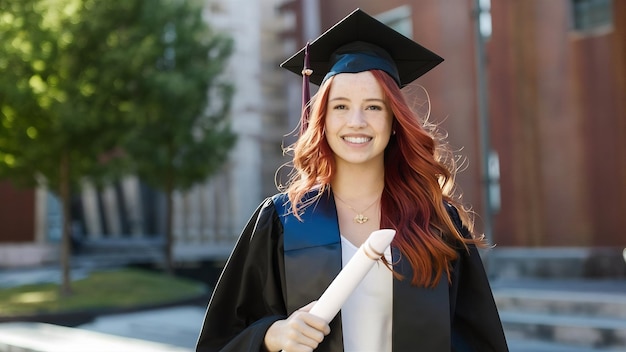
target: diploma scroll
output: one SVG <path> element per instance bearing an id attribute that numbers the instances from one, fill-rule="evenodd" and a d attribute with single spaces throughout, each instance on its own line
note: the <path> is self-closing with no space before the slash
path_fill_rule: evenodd
<path id="1" fill-rule="evenodd" d="M 392 229 L 383 229 L 372 232 L 366 241 L 361 246 L 355 254 L 335 278 L 309 312 L 323 319 L 328 323 L 334 318 L 350 295 L 376 262 L 383 256 L 385 249 L 389 246 L 395 235 L 396 231 Z"/>

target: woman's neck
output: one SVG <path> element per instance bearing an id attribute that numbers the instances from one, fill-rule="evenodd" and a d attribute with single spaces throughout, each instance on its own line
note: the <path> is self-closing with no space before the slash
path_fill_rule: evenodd
<path id="1" fill-rule="evenodd" d="M 331 187 L 334 195 L 337 212 L 339 227 L 342 236 L 354 245 L 358 247 L 367 239 L 371 232 L 380 228 L 380 202 L 381 196 L 384 186 L 384 173 L 383 168 L 369 167 L 371 168 L 339 168 L 336 173 L 331 182 Z"/>
<path id="2" fill-rule="evenodd" d="M 357 200 L 366 202 L 376 197 L 380 196 L 384 187 L 384 172 L 383 168 L 347 168 L 346 167 L 338 169 L 331 182 L 332 191 L 344 199 L 348 201 L 353 201 Z"/>

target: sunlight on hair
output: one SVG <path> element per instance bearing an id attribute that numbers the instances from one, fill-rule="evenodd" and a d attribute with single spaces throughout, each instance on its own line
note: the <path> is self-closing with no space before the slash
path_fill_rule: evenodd
<path id="1" fill-rule="evenodd" d="M 416 115 L 421 117 L 425 122 L 429 120 L 431 112 L 430 96 L 425 88 L 420 84 L 413 82 L 401 89 L 401 91 L 407 104 Z"/>
<path id="2" fill-rule="evenodd" d="M 449 117 L 447 116 L 440 120 L 433 120 L 430 96 L 425 87 L 418 83 L 413 82 L 401 89 L 401 91 L 407 104 L 413 112 L 419 119 L 422 126 L 432 137 L 436 143 L 435 158 L 447 167 L 451 172 L 452 182 L 446 183 L 443 177 L 438 180 L 445 194 L 451 195 L 456 193 L 459 198 L 463 195 L 456 187 L 455 177 L 457 173 L 461 172 L 467 169 L 470 164 L 467 158 L 459 153 L 463 150 L 463 146 L 454 150 L 448 141 L 448 133 L 441 128 L 441 124 Z"/>

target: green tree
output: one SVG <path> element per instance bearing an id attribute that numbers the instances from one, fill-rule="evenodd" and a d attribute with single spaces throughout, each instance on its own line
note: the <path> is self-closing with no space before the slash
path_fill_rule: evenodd
<path id="1" fill-rule="evenodd" d="M 132 160 L 133 170 L 143 181 L 164 193 L 166 197 L 165 245 L 166 271 L 171 274 L 173 270 L 173 258 L 172 197 L 175 190 L 185 191 L 217 171 L 224 161 L 235 140 L 227 119 L 230 108 L 233 89 L 231 85 L 223 80 L 223 70 L 232 51 L 232 43 L 230 39 L 212 34 L 201 17 L 200 11 L 192 11 L 189 2 L 174 2 L 172 10 L 174 18 L 157 7 L 149 16 L 153 22 L 152 30 L 160 37 L 160 43 L 151 54 L 156 62 L 140 89 L 143 94 L 136 96 L 136 102 L 144 107 L 141 114 L 136 115 L 138 126 L 129 135 L 124 148 Z"/>
<path id="2" fill-rule="evenodd" d="M 95 175 L 103 176 L 113 163 L 103 162 L 102 157 L 114 150 L 118 131 L 123 131 L 124 116 L 118 112 L 119 106 L 113 103 L 115 92 L 105 92 L 102 82 L 107 74 L 98 70 L 99 64 L 82 55 L 82 51 L 76 41 L 76 25 L 80 20 L 80 1 L 65 0 L 53 1 L 25 0 L 1 0 L 0 6 L 0 116 L 2 127 L 0 138 L 0 176 L 11 178 L 19 185 L 31 186 L 37 184 L 46 186 L 60 197 L 64 216 L 61 246 L 61 262 L 63 269 L 62 292 L 67 295 L 71 292 L 69 271 L 70 263 L 69 227 L 70 211 L 69 201 L 71 190 L 77 188 L 79 180 L 84 176 Z"/>
<path id="3" fill-rule="evenodd" d="M 146 168 L 140 152 L 151 148 L 147 142 L 155 142 L 158 148 L 164 141 L 152 134 L 159 131 L 149 129 L 157 121 L 167 123 L 160 110 L 185 112 L 168 115 L 171 120 L 190 114 L 194 108 L 199 117 L 207 105 L 211 85 L 218 81 L 213 79 L 230 49 L 230 41 L 211 32 L 201 19 L 201 7 L 199 1 L 153 0 L 0 0 L 0 125 L 0 178 L 10 178 L 20 185 L 45 185 L 60 196 L 64 215 L 61 258 L 63 277 L 62 293 L 70 294 L 69 198 L 72 190 L 78 190 L 81 180 L 88 178 L 98 183 L 111 179 L 135 161 L 136 169 L 141 175 Z M 176 28 L 176 62 L 170 62 L 172 43 L 162 39 L 168 28 Z M 229 127 L 214 115 L 209 115 L 221 130 L 220 136 L 230 136 Z M 226 103 L 215 111 L 227 111 L 230 87 L 213 91 L 224 93 Z M 206 78 L 206 82 L 192 85 L 202 91 L 192 93 L 186 81 L 197 82 Z M 215 166 L 212 158 L 207 158 L 207 169 L 214 170 Z M 178 89 L 186 89 L 187 95 L 177 94 Z M 230 138 L 225 138 L 226 144 L 232 143 Z"/>

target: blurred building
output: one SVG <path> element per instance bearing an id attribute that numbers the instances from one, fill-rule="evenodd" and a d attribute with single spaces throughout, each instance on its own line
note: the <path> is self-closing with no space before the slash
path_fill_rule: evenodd
<path id="1" fill-rule="evenodd" d="M 296 21 L 280 14 L 276 0 L 207 0 L 203 15 L 215 30 L 226 32 L 234 38 L 235 48 L 226 74 L 234 84 L 235 90 L 231 114 L 233 128 L 239 138 L 228 161 L 219 174 L 188 192 L 175 194 L 174 212 L 175 257 L 181 260 L 212 259 L 225 259 L 248 218 L 263 198 L 276 193 L 275 176 L 277 170 L 284 161 L 281 146 L 285 135 L 295 127 L 296 116 L 289 122 L 286 111 L 289 94 L 278 66 L 283 58 L 284 41 L 280 34 L 285 26 L 293 26 Z M 150 248 L 162 243 L 165 210 L 163 196 L 147 187 L 134 177 L 128 177 L 102 190 L 98 190 L 89 184 L 84 184 L 82 192 L 73 199 L 72 231 L 76 247 L 91 245 L 119 253 L 125 248 L 139 256 L 151 253 Z M 61 232 L 61 214 L 58 199 L 45 189 L 17 191 L 8 182 L 0 184 L 0 221 L 3 225 L 0 237 L 0 265 L 30 265 L 55 260 Z"/>
<path id="2" fill-rule="evenodd" d="M 276 171 L 287 159 L 282 156 L 281 143 L 290 143 L 286 134 L 296 127 L 300 105 L 300 78 L 278 68 L 280 62 L 357 7 L 359 7 L 441 55 L 446 61 L 417 81 L 430 98 L 430 118 L 449 134 L 449 143 L 466 162 L 457 179 L 464 202 L 477 211 L 476 224 L 497 246 L 494 254 L 514 250 L 563 250 L 561 255 L 588 258 L 595 253 L 614 258 L 626 243 L 626 131 L 626 2 L 613 0 L 507 0 L 421 1 L 329 0 L 208 0 L 204 15 L 216 29 L 226 31 L 235 38 L 235 50 L 228 73 L 237 86 L 232 113 L 233 126 L 240 139 L 222 173 L 189 192 L 176 194 L 175 217 L 176 254 L 181 259 L 225 258 L 252 211 L 265 197 L 275 193 Z M 86 187 L 79 202 L 83 216 L 76 221 L 86 238 L 151 238 L 161 233 L 162 205 L 159 195 L 141 186 L 140 182 L 129 177 L 101 193 Z M 58 216 L 53 200 L 45 191 L 14 193 L 2 185 L 2 197 L 21 198 L 23 207 L 33 206 L 33 210 L 14 216 L 12 207 L 0 204 L 0 222 L 11 224 L 15 234 L 0 241 L 46 244 L 53 243 Z M 610 259 L 602 265 L 613 265 Z"/>
<path id="3" fill-rule="evenodd" d="M 596 247 L 625 245 L 626 205 L 626 2 L 617 0 L 564 1 L 494 1 L 492 5 L 493 34 L 488 46 L 492 135 L 493 145 L 500 153 L 502 193 L 502 210 L 496 219 L 495 228 L 502 245 L 545 246 L 575 246 Z"/>
<path id="4" fill-rule="evenodd" d="M 476 226 L 497 246 L 492 257 L 502 256 L 509 262 L 523 261 L 545 263 L 563 259 L 557 266 L 568 267 L 572 275 L 611 275 L 626 276 L 626 270 L 620 254 L 626 243 L 623 231 L 626 226 L 626 53 L 626 2 L 609 0 L 502 1 L 474 0 L 457 1 L 293 0 L 284 2 L 283 7 L 296 13 L 300 30 L 296 32 L 301 45 L 316 37 L 303 32 L 316 24 L 324 31 L 354 9 L 359 7 L 441 55 L 446 61 L 417 81 L 430 95 L 430 121 L 439 122 L 451 145 L 466 162 L 457 179 L 464 201 L 476 211 Z"/>
<path id="5" fill-rule="evenodd" d="M 442 122 L 441 127 L 448 132 L 450 141 L 468 161 L 467 168 L 460 173 L 459 182 L 466 201 L 481 215 L 483 210 L 480 133 L 476 52 L 480 50 L 475 31 L 478 3 L 484 4 L 483 12 L 490 11 L 491 22 L 484 34 L 489 99 L 490 147 L 499 154 L 501 197 L 495 218 L 495 241 L 501 245 L 529 246 L 614 246 L 626 244 L 626 237 L 618 235 L 626 225 L 622 214 L 626 214 L 626 141 L 624 73 L 626 69 L 625 44 L 626 10 L 622 1 L 513 1 L 494 1 L 489 10 L 489 1 L 342 1 L 318 0 L 321 27 L 325 29 L 357 7 L 406 31 L 407 35 L 443 56 L 446 61 L 418 81 L 430 94 L 432 108 L 431 119 Z M 289 1 L 293 8 L 302 8 L 305 0 Z"/>
<path id="6" fill-rule="evenodd" d="M 235 48 L 227 74 L 234 80 L 236 90 L 231 114 L 233 128 L 239 138 L 228 162 L 220 174 L 185 194 L 178 194 L 175 200 L 174 232 L 177 237 L 176 252 L 181 259 L 214 257 L 223 258 L 230 252 L 236 238 L 247 222 L 251 214 L 264 198 L 276 193 L 275 174 L 279 166 L 284 162 L 281 146 L 284 138 L 291 128 L 286 116 L 286 95 L 278 65 L 282 57 L 282 45 L 279 34 L 283 27 L 283 21 L 277 9 L 277 0 L 248 1 L 244 0 L 207 0 L 206 18 L 216 29 L 230 34 L 234 38 Z"/>

